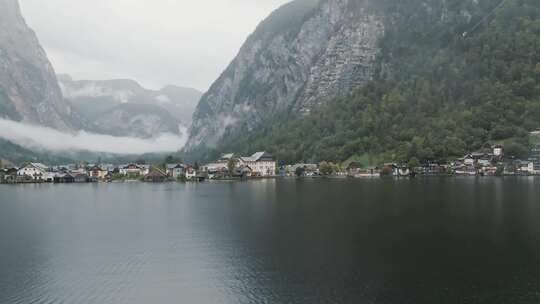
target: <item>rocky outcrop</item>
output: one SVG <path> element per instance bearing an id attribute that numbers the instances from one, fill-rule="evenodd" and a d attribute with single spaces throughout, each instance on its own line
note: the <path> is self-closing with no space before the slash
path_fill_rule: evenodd
<path id="1" fill-rule="evenodd" d="M 108 80 L 74 80 L 68 75 L 58 75 L 59 82 L 64 96 L 71 105 L 75 113 L 81 116 L 82 128 L 88 131 L 118 136 L 132 136 L 144 138 L 155 137 L 162 133 L 169 133 L 178 134 L 186 131 L 191 122 L 191 118 L 202 93 L 194 89 L 172 86 L 167 86 L 160 90 L 152 90 L 146 89 L 136 82 L 128 79 Z"/>
<path id="2" fill-rule="evenodd" d="M 72 130 L 71 117 L 71 110 L 68 103 L 64 101 L 52 66 L 47 58 L 45 51 L 41 47 L 35 34 L 27 25 L 22 16 L 17 0 L 1 0 L 0 5 L 0 116 L 9 119 L 47 126 L 66 131 Z"/>
<path id="3" fill-rule="evenodd" d="M 338 0 L 324 0 L 319 2 L 310 0 L 297 0 L 283 6 L 266 19 L 248 39 L 237 56 L 225 71 L 202 98 L 194 115 L 190 135 L 190 139 L 186 147 L 187 152 L 203 147 L 211 147 L 219 143 L 223 136 L 251 130 L 278 115 L 307 115 L 312 108 L 337 96 L 344 95 L 372 80 L 375 58 L 378 52 L 377 42 L 384 33 L 384 24 L 382 18 L 369 8 L 370 1 Z"/>

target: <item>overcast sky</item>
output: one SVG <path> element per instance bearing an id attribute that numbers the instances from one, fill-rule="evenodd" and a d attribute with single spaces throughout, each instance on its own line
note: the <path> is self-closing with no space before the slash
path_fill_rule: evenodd
<path id="1" fill-rule="evenodd" d="M 24 0 L 20 0 L 23 13 L 27 22 L 35 31 L 58 73 L 69 73 L 77 79 L 94 79 L 131 78 L 150 88 L 158 88 L 167 84 L 173 84 L 193 87 L 205 91 L 232 60 L 247 37 L 255 28 L 257 24 L 275 9 L 290 0 Z"/>

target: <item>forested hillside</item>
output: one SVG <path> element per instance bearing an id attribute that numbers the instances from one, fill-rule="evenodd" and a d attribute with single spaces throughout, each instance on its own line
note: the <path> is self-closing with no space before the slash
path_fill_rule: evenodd
<path id="1" fill-rule="evenodd" d="M 239 136 L 229 136 L 204 157 L 211 158 L 226 150 L 247 154 L 256 150 L 268 150 L 284 161 L 318 161 L 322 160 L 343 161 L 353 157 L 374 156 L 381 161 L 408 161 L 414 157 L 422 161 L 445 159 L 462 155 L 467 152 L 477 150 L 494 143 L 503 143 L 509 153 L 519 157 L 528 154 L 529 132 L 540 127 L 540 0 L 488 0 L 470 1 L 466 0 L 436 1 L 407 0 L 403 1 L 381 1 L 376 10 L 381 10 L 386 17 L 384 38 L 379 41 L 381 51 L 377 58 L 377 69 L 373 81 L 353 94 L 324 104 L 302 117 L 283 113 L 282 118 L 267 122 L 254 132 L 246 132 Z"/>

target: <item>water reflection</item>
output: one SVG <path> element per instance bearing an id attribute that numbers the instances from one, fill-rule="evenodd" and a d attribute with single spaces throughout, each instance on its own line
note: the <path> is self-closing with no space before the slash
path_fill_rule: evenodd
<path id="1" fill-rule="evenodd" d="M 2 244 L 0 255 L 0 303 L 169 303 L 173 302 L 198 303 L 514 303 L 540 302 L 537 291 L 540 283 L 540 231 L 539 180 L 532 178 L 435 178 L 410 180 L 266 180 L 238 183 L 169 184 L 29 185 L 10 187 L 0 186 L 0 233 Z"/>

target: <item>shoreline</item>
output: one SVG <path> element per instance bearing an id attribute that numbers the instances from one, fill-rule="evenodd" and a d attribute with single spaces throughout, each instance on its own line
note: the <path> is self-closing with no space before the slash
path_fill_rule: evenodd
<path id="1" fill-rule="evenodd" d="M 486 176 L 478 175 L 474 176 L 470 175 L 418 175 L 414 177 L 383 176 L 363 177 L 339 176 L 315 176 L 305 177 L 283 176 L 258 177 L 243 179 L 213 179 L 202 181 L 176 181 L 150 182 L 138 180 L 126 180 L 104 181 L 82 182 L 63 183 L 45 182 L 28 182 L 6 183 L 0 183 L 0 185 L 39 185 L 43 184 L 52 185 L 66 185 L 95 184 L 129 184 L 133 183 L 152 184 L 188 184 L 221 183 L 240 183 L 253 181 L 270 180 L 293 180 L 297 181 L 308 180 L 338 180 L 345 181 L 384 180 L 388 181 L 391 180 L 395 181 L 404 180 L 429 179 L 442 178 L 448 179 L 452 178 L 461 179 L 482 179 L 489 178 L 493 179 L 518 178 L 540 178 L 540 175 L 508 175 L 496 176 L 492 175 Z"/>

